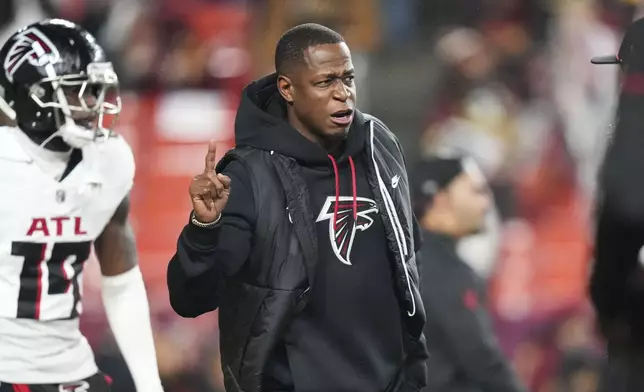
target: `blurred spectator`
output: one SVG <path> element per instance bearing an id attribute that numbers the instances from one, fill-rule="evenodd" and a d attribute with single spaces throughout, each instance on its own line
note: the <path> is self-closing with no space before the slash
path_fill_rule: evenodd
<path id="1" fill-rule="evenodd" d="M 457 253 L 480 277 L 486 281 L 492 277 L 495 272 L 500 250 L 502 227 L 498 213 L 495 207 L 491 206 L 485 217 L 484 225 L 480 232 L 468 236 L 461 239 L 457 245 Z"/>
<path id="2" fill-rule="evenodd" d="M 0 42 L 4 43 L 16 30 L 41 19 L 54 16 L 55 11 L 51 0 L 4 0 L 0 2 Z"/>
<path id="3" fill-rule="evenodd" d="M 599 383 L 599 376 L 601 369 L 601 362 L 592 354 L 583 351 L 568 354 L 563 358 L 557 381 L 557 387 L 556 392 L 597 392 Z"/>
<path id="4" fill-rule="evenodd" d="M 433 110 L 429 126 L 425 132 L 422 146 L 426 155 L 445 148 L 454 149 L 473 157 L 490 180 L 501 215 L 504 219 L 514 214 L 511 191 L 508 185 L 509 177 L 516 153 L 517 133 L 515 118 L 517 110 L 516 99 L 508 88 L 497 76 L 497 59 L 481 34 L 472 29 L 458 27 L 449 30 L 436 42 L 436 54 L 446 66 L 446 75 L 442 78 L 443 86 L 439 90 L 436 98 L 440 102 Z"/>
<path id="5" fill-rule="evenodd" d="M 495 392 L 517 392 L 523 390 L 498 346 L 486 305 L 486 292 L 483 281 L 459 257 L 456 251 L 456 243 L 462 238 L 483 228 L 486 213 L 492 204 L 485 179 L 473 160 L 450 157 L 430 158 L 418 165 L 413 178 L 414 183 L 415 213 L 418 217 L 425 243 L 421 249 L 422 265 L 422 295 L 427 315 L 427 321 L 424 329 L 430 354 L 427 391 L 458 391 L 471 390 Z"/>
<path id="6" fill-rule="evenodd" d="M 583 1 L 558 1 L 555 10 L 557 17 L 552 23 L 550 44 L 551 58 L 550 62 L 553 87 L 553 99 L 562 123 L 567 146 L 574 159 L 577 180 L 589 198 L 594 196 L 597 171 L 607 140 L 607 133 L 616 109 L 618 86 L 618 70 L 610 67 L 597 67 L 590 64 L 589 59 L 598 53 L 617 53 L 620 41 L 619 34 L 610 26 L 601 20 L 601 10 L 598 0 L 587 0 Z"/>
<path id="7" fill-rule="evenodd" d="M 412 40 L 418 39 L 418 14 L 415 12 L 417 7 L 417 1 L 413 0 L 379 0 L 382 8 L 382 14 L 386 15 L 386 18 L 381 18 L 383 27 L 381 31 L 383 43 L 387 45 L 387 49 L 394 50 L 401 49 L 400 42 L 408 42 Z"/>

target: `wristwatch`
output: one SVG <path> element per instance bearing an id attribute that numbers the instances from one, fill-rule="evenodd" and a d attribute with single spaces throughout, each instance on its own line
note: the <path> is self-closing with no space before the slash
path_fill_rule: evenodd
<path id="1" fill-rule="evenodd" d="M 220 220 L 222 215 L 220 214 L 218 218 L 214 221 L 209 223 L 204 223 L 198 220 L 195 215 L 194 210 L 191 214 L 191 223 L 196 226 L 202 228 L 209 228 L 213 227 L 218 224 Z"/>

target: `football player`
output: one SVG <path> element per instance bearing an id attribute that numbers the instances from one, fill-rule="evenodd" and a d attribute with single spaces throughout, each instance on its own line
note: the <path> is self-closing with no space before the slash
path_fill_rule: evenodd
<path id="1" fill-rule="evenodd" d="M 121 108 L 118 92 L 118 79 L 103 50 L 89 33 L 77 25 L 61 19 L 51 19 L 29 25 L 12 35 L 0 50 L 0 108 L 17 126 L 0 128 L 0 336 L 0 392 L 109 391 L 110 380 L 97 369 L 92 349 L 79 331 L 83 268 L 94 246 L 102 275 L 102 297 L 110 327 L 132 375 L 137 390 L 147 392 L 162 391 L 152 333 L 146 292 L 139 267 L 132 229 L 128 223 L 129 193 L 132 187 L 135 168 L 132 151 L 124 140 L 110 131 L 111 121 Z"/>

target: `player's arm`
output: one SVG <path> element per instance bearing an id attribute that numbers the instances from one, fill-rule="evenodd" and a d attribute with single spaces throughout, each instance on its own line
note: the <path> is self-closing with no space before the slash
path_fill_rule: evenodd
<path id="1" fill-rule="evenodd" d="M 211 228 L 198 227 L 189 222 L 184 228 L 177 242 L 177 250 L 169 262 L 167 273 L 167 281 L 171 304 L 176 313 L 183 317 L 195 317 L 216 309 L 219 305 L 218 291 L 223 278 L 237 273 L 250 254 L 255 217 L 254 199 L 246 170 L 239 162 L 233 161 L 227 165 L 223 172 L 230 180 L 230 195 L 221 215 L 219 223 Z"/>
<path id="2" fill-rule="evenodd" d="M 108 321 L 123 356 L 130 370 L 137 391 L 163 391 L 158 370 L 147 295 L 141 272 L 138 266 L 135 238 L 128 220 L 130 202 L 127 196 L 121 203 L 95 243 L 96 254 L 100 264 L 102 275 L 102 297 Z"/>

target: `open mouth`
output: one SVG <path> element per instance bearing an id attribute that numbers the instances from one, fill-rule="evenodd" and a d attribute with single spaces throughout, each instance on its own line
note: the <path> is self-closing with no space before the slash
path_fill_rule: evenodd
<path id="1" fill-rule="evenodd" d="M 337 111 L 331 115 L 331 118 L 334 123 L 340 125 L 345 126 L 351 123 L 351 122 L 353 118 L 353 110 L 351 109 L 347 109 L 345 110 Z"/>

